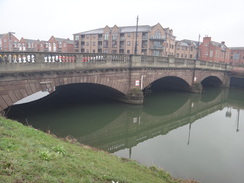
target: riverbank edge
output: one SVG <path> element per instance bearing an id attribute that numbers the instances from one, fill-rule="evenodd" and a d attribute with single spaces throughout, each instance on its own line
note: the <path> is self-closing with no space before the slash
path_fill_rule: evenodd
<path id="1" fill-rule="evenodd" d="M 181 180 L 172 178 L 168 173 L 155 167 L 148 167 L 131 160 L 115 156 L 103 151 L 78 143 L 76 139 L 69 137 L 62 139 L 58 138 L 51 134 L 45 133 L 29 126 L 25 126 L 18 122 L 1 117 L 0 118 L 0 182 L 17 182 L 19 183 L 24 182 L 28 183 L 33 182 L 88 182 L 109 183 L 113 182 L 124 183 L 149 183 L 153 182 L 168 183 L 185 183 L 190 182 L 195 183 L 198 181 L 188 180 Z"/>

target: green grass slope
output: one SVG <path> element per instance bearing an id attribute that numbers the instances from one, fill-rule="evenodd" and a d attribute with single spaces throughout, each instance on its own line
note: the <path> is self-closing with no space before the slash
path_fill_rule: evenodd
<path id="1" fill-rule="evenodd" d="M 172 178 L 169 174 L 162 170 L 159 170 L 154 167 L 149 168 L 141 165 L 134 161 L 118 157 L 80 144 L 73 139 L 64 140 L 56 138 L 49 134 L 44 133 L 31 127 L 25 126 L 17 122 L 0 117 L 0 182 L 7 183 L 30 183 L 34 182 L 43 183 L 55 182 L 72 183 L 91 183 L 95 182 L 108 183 L 116 182 L 121 183 L 168 183 L 179 182 Z"/>

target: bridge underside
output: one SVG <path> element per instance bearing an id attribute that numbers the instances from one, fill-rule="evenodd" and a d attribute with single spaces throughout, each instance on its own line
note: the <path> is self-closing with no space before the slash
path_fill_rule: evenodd
<path id="1" fill-rule="evenodd" d="M 34 72 L 22 72 L 13 74 L 13 73 L 4 74 L 0 75 L 0 112 L 18 101 L 39 91 L 47 91 L 51 93 L 56 90 L 57 87 L 73 84 L 77 84 L 81 83 L 88 84 L 93 84 L 101 86 L 102 88 L 106 88 L 105 97 L 109 97 L 124 102 L 134 104 L 143 104 L 143 94 L 142 90 L 146 91 L 150 89 L 157 91 L 164 89 L 186 91 L 194 92 L 194 88 L 199 94 L 201 90 L 200 85 L 192 86 L 192 70 L 168 69 L 137 69 L 131 70 L 127 68 L 122 69 L 80 70 L 58 71 Z M 223 78 L 224 74 L 220 72 L 219 76 L 213 76 L 212 72 L 204 71 L 196 71 L 197 80 L 197 84 L 202 81 L 202 85 L 217 86 L 221 86 L 222 82 L 224 82 L 218 78 Z M 92 92 L 99 94 L 103 90 L 95 89 Z"/>
<path id="2" fill-rule="evenodd" d="M 144 89 L 146 93 L 148 91 L 146 90 L 151 90 L 152 92 L 156 92 L 164 90 L 171 90 L 186 91 L 190 91 L 191 89 L 190 85 L 187 82 L 180 78 L 172 76 L 167 76 L 169 77 L 166 77 L 159 79 L 155 81 L 150 85 Z"/>
<path id="3" fill-rule="evenodd" d="M 200 83 L 205 87 L 219 87 L 223 85 L 222 81 L 217 77 L 213 76 L 211 76 L 206 78 Z"/>

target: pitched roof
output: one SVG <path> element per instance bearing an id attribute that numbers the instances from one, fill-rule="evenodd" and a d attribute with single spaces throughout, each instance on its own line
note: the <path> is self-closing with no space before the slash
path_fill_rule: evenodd
<path id="1" fill-rule="evenodd" d="M 28 39 L 22 38 L 27 42 L 33 43 L 39 41 L 39 40 Z"/>
<path id="2" fill-rule="evenodd" d="M 73 40 L 61 38 L 53 37 L 59 42 L 63 42 L 63 41 L 69 44 L 73 44 L 74 43 Z"/>
<path id="3" fill-rule="evenodd" d="M 119 27 L 120 31 L 120 33 L 123 33 L 136 32 L 136 26 L 126 26 L 124 27 Z M 138 32 L 147 32 L 151 31 L 151 26 L 147 25 L 140 25 L 142 26 L 138 26 Z"/>
<path id="4" fill-rule="evenodd" d="M 103 32 L 103 28 L 98 28 L 100 29 L 96 29 L 83 32 L 77 33 L 75 34 L 87 34 L 85 35 L 92 34 L 102 34 Z"/>
<path id="5" fill-rule="evenodd" d="M 121 33 L 125 33 L 136 32 L 136 26 L 124 26 L 120 27 L 117 28 L 119 28 L 119 32 Z M 77 33 L 76 34 L 88 35 L 91 34 L 103 34 L 104 32 L 104 30 L 103 32 L 104 28 L 98 28 L 100 29 L 95 29 L 83 32 Z M 138 27 L 138 32 L 149 32 L 151 30 L 151 26 L 147 25 L 141 25 L 139 26 Z M 108 28 L 112 29 L 112 27 L 110 27 Z"/>
<path id="6" fill-rule="evenodd" d="M 230 47 L 231 50 L 244 50 L 244 47 Z"/>
<path id="7" fill-rule="evenodd" d="M 188 46 L 192 44 L 195 46 L 197 46 L 198 42 L 196 41 L 184 39 L 180 41 L 177 41 L 177 43 L 179 43 L 183 46 Z"/>

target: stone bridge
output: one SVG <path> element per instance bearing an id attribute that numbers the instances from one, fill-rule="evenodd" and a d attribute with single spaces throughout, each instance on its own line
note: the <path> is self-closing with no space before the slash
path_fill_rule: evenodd
<path id="1" fill-rule="evenodd" d="M 57 53 L 23 52 L 0 52 L 0 110 L 3 110 L 12 105 L 16 102 L 28 96 L 40 91 L 44 91 L 53 92 L 57 86 L 79 83 L 90 83 L 105 86 L 116 91 L 116 99 L 129 103 L 138 104 L 143 103 L 143 92 L 154 83 L 166 79 L 166 85 L 171 85 L 171 87 L 197 93 L 201 93 L 201 87 L 206 83 L 219 86 L 228 87 L 230 79 L 229 74 L 232 68 L 227 64 L 216 62 L 205 62 L 200 60 L 176 58 L 172 56 L 166 57 L 159 57 L 139 55 L 109 54 L 92 54 L 70 53 Z"/>

